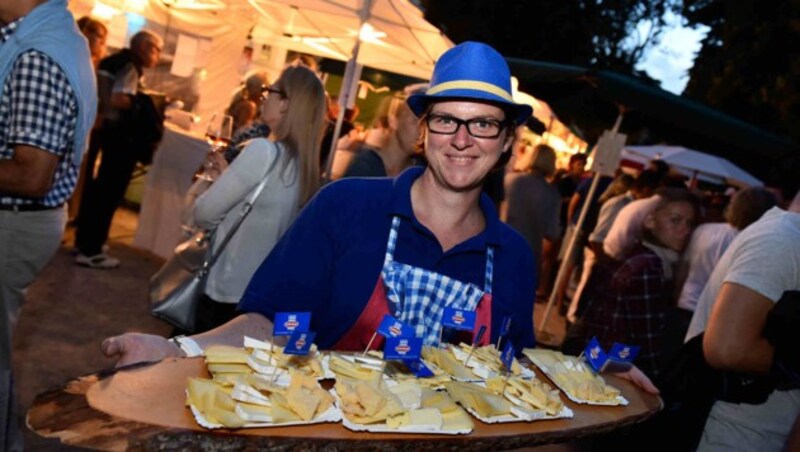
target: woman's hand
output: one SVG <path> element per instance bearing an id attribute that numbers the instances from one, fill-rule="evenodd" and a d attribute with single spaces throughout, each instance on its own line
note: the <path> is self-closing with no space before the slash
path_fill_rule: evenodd
<path id="1" fill-rule="evenodd" d="M 205 174 L 211 178 L 211 180 L 216 180 L 229 165 L 228 164 L 224 157 L 223 152 L 217 152 L 213 151 L 208 153 L 204 162 L 203 167 L 205 171 Z"/>
<path id="2" fill-rule="evenodd" d="M 137 333 L 127 333 L 122 335 L 107 338 L 102 342 L 101 347 L 102 352 L 108 357 L 113 358 L 117 358 L 116 367 L 120 367 L 141 362 L 147 362 L 158 361 L 170 357 L 182 357 L 186 355 L 178 346 L 161 336 Z"/>
<path id="3" fill-rule="evenodd" d="M 616 376 L 630 381 L 646 392 L 653 395 L 659 395 L 660 391 L 644 373 L 636 366 L 632 366 L 628 371 L 612 374 Z"/>

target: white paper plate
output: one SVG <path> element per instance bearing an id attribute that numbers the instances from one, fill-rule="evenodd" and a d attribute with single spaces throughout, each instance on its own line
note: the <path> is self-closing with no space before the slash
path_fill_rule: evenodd
<path id="1" fill-rule="evenodd" d="M 310 425 L 324 423 L 334 423 L 342 420 L 342 413 L 335 404 L 318 417 L 309 421 L 304 421 L 281 423 L 249 423 L 239 428 L 251 428 L 274 427 L 301 425 Z M 199 410 L 191 404 L 190 408 L 198 425 L 208 429 L 229 428 L 219 424 L 213 423 L 207 420 Z"/>
<path id="2" fill-rule="evenodd" d="M 547 415 L 545 411 L 536 411 L 533 413 L 525 413 L 520 410 L 515 410 L 516 406 L 512 407 L 512 413 L 500 416 L 486 417 L 481 416 L 475 411 L 472 408 L 466 407 L 465 408 L 472 416 L 481 421 L 489 424 L 502 423 L 529 422 L 543 420 L 549 420 L 567 418 L 571 418 L 575 416 L 572 410 L 565 406 L 564 406 L 560 412 L 555 415 Z"/>
<path id="3" fill-rule="evenodd" d="M 355 431 L 360 431 L 376 433 L 403 433 L 426 434 L 434 434 L 453 435 L 468 434 L 472 432 L 472 429 L 450 430 L 440 430 L 442 429 L 430 430 L 422 429 L 415 427 L 407 427 L 391 428 L 387 427 L 386 423 L 372 424 L 356 424 L 351 422 L 344 416 L 342 420 L 343 425 L 350 430 Z"/>
<path id="4" fill-rule="evenodd" d="M 603 401 L 593 401 L 580 398 L 574 395 L 559 384 L 557 380 L 552 376 L 548 366 L 543 363 L 532 353 L 525 353 L 528 358 L 547 375 L 554 384 L 573 402 L 583 404 L 601 406 L 624 406 L 629 404 L 629 401 L 621 395 L 617 396 L 615 400 Z"/>

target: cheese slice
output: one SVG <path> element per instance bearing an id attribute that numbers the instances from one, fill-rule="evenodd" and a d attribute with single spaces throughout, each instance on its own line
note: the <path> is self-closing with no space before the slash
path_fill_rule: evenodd
<path id="1" fill-rule="evenodd" d="M 251 368 L 247 364 L 235 363 L 209 363 L 207 366 L 209 372 L 213 374 L 220 373 L 252 373 Z"/>
<path id="2" fill-rule="evenodd" d="M 409 381 L 400 382 L 396 385 L 388 388 L 399 400 L 403 408 L 408 409 L 416 409 L 420 408 L 422 401 L 422 388 L 413 381 Z"/>
<path id="3" fill-rule="evenodd" d="M 205 349 L 204 352 L 205 359 L 207 363 L 237 363 L 241 364 L 245 363 L 249 352 L 242 348 L 223 345 L 213 345 Z"/>
<path id="4" fill-rule="evenodd" d="M 235 408 L 235 414 L 246 421 L 253 423 L 269 423 L 273 422 L 272 413 L 272 409 L 268 407 L 245 403 L 238 403 Z"/>
<path id="5" fill-rule="evenodd" d="M 235 385 L 231 394 L 231 397 L 235 400 L 248 403 L 255 405 L 270 406 L 269 398 L 258 390 L 247 384 L 240 383 Z"/>
<path id="6" fill-rule="evenodd" d="M 187 386 L 187 402 L 195 407 L 202 412 L 208 407 L 213 406 L 216 391 L 222 388 L 220 385 L 212 380 L 200 378 L 189 378 Z"/>
<path id="7" fill-rule="evenodd" d="M 451 431 L 470 431 L 475 427 L 471 416 L 464 411 L 463 409 L 456 407 L 456 409 L 442 413 L 443 424 L 442 425 L 442 430 Z"/>

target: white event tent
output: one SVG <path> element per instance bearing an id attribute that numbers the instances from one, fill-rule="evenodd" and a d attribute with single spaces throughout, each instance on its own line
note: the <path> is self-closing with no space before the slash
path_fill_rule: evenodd
<path id="1" fill-rule="evenodd" d="M 71 0 L 69 6 L 76 17 L 90 15 L 106 22 L 111 32 L 109 45 L 113 47 L 127 46 L 129 37 L 143 26 L 165 37 L 168 41 L 162 60 L 172 66 L 171 73 L 196 78 L 200 97 L 195 111 L 202 116 L 226 107 L 233 89 L 239 84 L 249 63 L 246 48 L 255 48 L 268 57 L 261 61 L 255 61 L 275 79 L 283 66 L 289 50 L 345 61 L 357 54 L 357 64 L 424 79 L 429 79 L 435 60 L 453 44 L 444 34 L 424 19 L 421 11 L 408 0 Z M 178 39 L 171 47 L 169 39 Z"/>

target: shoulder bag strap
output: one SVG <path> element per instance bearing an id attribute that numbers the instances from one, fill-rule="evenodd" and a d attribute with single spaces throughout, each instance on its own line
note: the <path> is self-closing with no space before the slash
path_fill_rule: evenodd
<path id="1" fill-rule="evenodd" d="M 276 146 L 277 151 L 277 155 L 266 171 L 265 175 L 261 181 L 246 199 L 238 218 L 224 238 L 216 252 L 208 252 L 206 258 L 200 273 L 200 274 L 207 273 L 221 255 L 228 243 L 252 209 L 254 203 L 263 190 L 271 175 L 273 170 L 277 163 L 281 158 L 282 154 L 280 146 Z M 209 250 L 213 250 L 213 244 L 209 244 Z"/>

